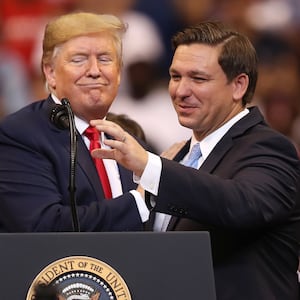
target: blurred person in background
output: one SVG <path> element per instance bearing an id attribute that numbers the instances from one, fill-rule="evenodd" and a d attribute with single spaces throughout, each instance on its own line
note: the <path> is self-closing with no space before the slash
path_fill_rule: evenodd
<path id="1" fill-rule="evenodd" d="M 32 58 L 37 42 L 40 49 L 41 43 L 40 37 L 45 26 L 49 19 L 62 13 L 69 9 L 73 0 L 0 0 L 0 17 L 3 22 L 3 37 L 2 44 L 15 53 L 17 53 L 25 68 L 26 75 L 29 79 L 30 87 L 30 93 L 33 97 L 30 101 L 38 97 L 48 95 L 45 91 L 44 85 L 41 80 L 41 74 L 39 60 L 38 65 L 38 73 L 36 70 L 36 65 Z"/>
<path id="2" fill-rule="evenodd" d="M 68 9 L 73 7 L 73 0 L 1 0 L 0 5 L 0 15 L 3 22 L 3 43 L 15 52 L 19 54 L 25 65 L 28 73 L 30 74 L 34 72 L 31 57 L 37 36 L 40 34 L 41 28 L 44 28 L 49 19 L 60 14 Z"/>
<path id="3" fill-rule="evenodd" d="M 25 66 L 22 59 L 19 54 L 15 51 L 7 46 L 3 41 L 3 25 L 2 20 L 0 15 L 0 119 L 7 115 L 16 111 L 26 105 L 30 102 L 32 98 L 31 93 L 31 87 L 29 81 L 29 77 Z"/>
<path id="4" fill-rule="evenodd" d="M 186 26 L 191 25 L 204 20 L 210 19 L 219 4 L 219 1 L 213 0 L 201 0 L 203 1 L 191 0 L 184 1 L 178 0 L 170 0 L 152 1 L 136 0 L 135 9 L 147 15 L 152 19 L 158 27 L 162 40 L 163 46 L 165 50 L 161 58 L 158 66 L 159 68 L 160 76 L 167 81 L 169 77 L 168 69 L 172 60 L 172 50 L 170 40 L 174 33 Z"/>
<path id="5" fill-rule="evenodd" d="M 111 111 L 118 114 L 125 113 L 140 124 L 143 128 L 147 137 L 148 142 L 156 153 L 160 153 L 171 146 L 175 141 L 189 138 L 189 131 L 178 123 L 176 113 L 172 109 L 172 105 L 168 91 L 166 82 L 160 82 L 157 65 L 156 64 L 159 60 L 156 53 L 151 49 L 158 49 L 157 45 L 161 45 L 158 35 L 156 39 L 149 39 L 153 42 L 151 46 L 137 38 L 132 34 L 127 41 L 127 60 L 123 70 L 126 74 L 126 79 L 125 88 L 119 93 L 111 107 Z M 158 33 L 149 28 L 144 27 L 145 33 L 149 36 L 154 36 Z M 169 127 L 173 128 L 176 133 L 174 136 L 169 134 Z M 136 27 L 129 27 L 133 32 Z"/>
<path id="6" fill-rule="evenodd" d="M 300 107 L 300 58 L 294 48 L 286 38 L 275 34 L 266 32 L 260 35 L 255 44 L 257 50 L 259 61 L 259 69 L 260 79 L 257 86 L 256 99 L 257 103 L 261 108 L 269 125 L 291 139 L 297 148 L 300 155 L 300 149 L 299 128 L 296 127 L 299 119 Z"/>
<path id="7" fill-rule="evenodd" d="M 134 136 L 138 138 L 146 143 L 147 141 L 145 133 L 142 127 L 135 121 L 130 118 L 125 114 L 116 114 L 109 112 L 108 112 L 106 116 L 106 119 L 113 122 L 118 124 L 126 131 L 130 133 Z"/>
<path id="8" fill-rule="evenodd" d="M 256 93 L 254 101 L 259 105 L 269 125 L 291 139 L 299 151 L 300 139 L 300 90 L 299 85 L 300 77 L 300 45 L 298 36 L 300 32 L 299 12 L 300 2 L 292 0 L 248 0 L 244 1 L 234 0 L 228 1 L 220 0 L 214 12 L 216 17 L 229 23 L 248 36 L 257 49 L 258 57 L 259 76 L 258 80 Z"/>

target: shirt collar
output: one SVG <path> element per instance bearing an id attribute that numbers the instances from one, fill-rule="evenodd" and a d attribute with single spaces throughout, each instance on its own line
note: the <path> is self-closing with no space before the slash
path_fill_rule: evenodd
<path id="1" fill-rule="evenodd" d="M 202 155 L 203 160 L 205 160 L 216 145 L 226 133 L 230 128 L 242 118 L 249 113 L 249 111 L 246 107 L 245 109 L 236 115 L 219 128 L 210 134 L 201 141 L 200 142 L 200 147 Z M 198 142 L 195 137 L 194 135 L 193 135 L 191 140 L 190 151 L 194 144 Z"/>

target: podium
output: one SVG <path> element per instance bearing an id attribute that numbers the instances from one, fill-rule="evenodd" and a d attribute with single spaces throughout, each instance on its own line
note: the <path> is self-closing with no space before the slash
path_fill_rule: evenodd
<path id="1" fill-rule="evenodd" d="M 97 295 L 89 299 L 110 300 L 172 300 L 195 299 L 216 300 L 209 233 L 205 232 L 130 232 L 84 233 L 72 232 L 74 233 L 6 233 L 0 234 L 1 300 L 22 300 L 33 299 L 32 292 L 34 283 L 49 283 L 64 284 L 63 291 L 65 295 L 70 294 L 73 286 L 83 288 L 87 285 L 89 277 L 93 284 L 97 282 L 101 284 L 100 288 L 93 287 L 89 288 L 97 290 Z M 67 280 L 75 282 L 76 277 L 80 278 L 80 284 L 66 284 Z M 64 296 L 63 299 L 88 299 L 72 296 Z M 96 294 L 95 290 L 89 292 Z"/>

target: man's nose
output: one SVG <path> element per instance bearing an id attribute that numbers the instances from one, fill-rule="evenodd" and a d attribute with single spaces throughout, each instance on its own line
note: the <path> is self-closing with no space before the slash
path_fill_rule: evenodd
<path id="1" fill-rule="evenodd" d="M 100 68 L 100 64 L 97 58 L 91 57 L 88 62 L 88 67 L 87 72 L 88 76 L 96 77 L 100 76 L 101 72 Z"/>
<path id="2" fill-rule="evenodd" d="M 191 93 L 190 83 L 187 79 L 183 78 L 182 78 L 177 82 L 176 91 L 176 95 L 179 97 L 185 97 L 190 95 Z"/>

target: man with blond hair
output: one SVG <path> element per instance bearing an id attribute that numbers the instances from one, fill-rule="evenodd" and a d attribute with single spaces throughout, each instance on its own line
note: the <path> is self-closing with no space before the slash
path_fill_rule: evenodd
<path id="1" fill-rule="evenodd" d="M 74 230 L 74 214 L 70 208 L 69 172 L 70 142 L 70 131 L 54 124 L 49 116 L 55 104 L 55 111 L 63 98 L 67 98 L 73 111 L 77 137 L 77 153 L 75 171 L 76 212 L 78 220 L 77 230 L 86 231 L 137 231 L 142 229 L 143 222 L 148 219 L 148 210 L 132 179 L 132 173 L 111 160 L 102 160 L 99 175 L 89 151 L 94 143 L 103 143 L 104 133 L 99 133 L 88 123 L 93 119 L 104 119 L 118 91 L 122 61 L 122 37 L 127 28 L 116 16 L 80 12 L 63 15 L 49 22 L 45 29 L 43 44 L 42 68 L 49 94 L 49 98 L 33 103 L 3 120 L 0 125 L 0 232 L 31 232 L 70 231 Z"/>

